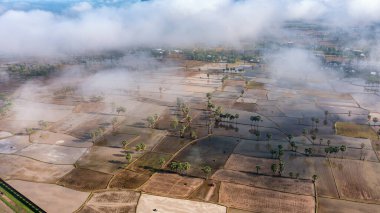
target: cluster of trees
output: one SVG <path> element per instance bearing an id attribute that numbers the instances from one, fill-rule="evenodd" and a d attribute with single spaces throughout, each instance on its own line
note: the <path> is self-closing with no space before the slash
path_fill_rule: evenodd
<path id="1" fill-rule="evenodd" d="M 271 165 L 271 169 L 274 175 L 279 174 L 277 175 L 282 176 L 282 174 L 285 168 L 285 163 L 281 160 L 280 159 L 278 164 L 274 163 Z"/>
<path id="2" fill-rule="evenodd" d="M 148 123 L 148 127 L 154 129 L 156 126 L 157 122 L 159 118 L 160 117 L 156 114 L 152 116 L 149 116 L 147 119 Z"/>
<path id="3" fill-rule="evenodd" d="M 337 154 L 340 150 L 342 154 L 342 159 L 343 157 L 343 155 L 347 148 L 345 145 L 340 145 L 342 146 L 329 146 L 325 148 L 326 157 L 328 157 L 328 155 L 333 153 L 333 154 L 337 155 Z M 364 149 L 364 146 L 363 147 Z"/>
<path id="4" fill-rule="evenodd" d="M 186 162 L 178 162 L 172 161 L 169 166 L 169 167 L 171 170 L 176 172 L 180 174 L 184 174 L 185 173 L 190 169 L 191 165 L 190 163 Z"/>
<path id="5" fill-rule="evenodd" d="M 96 141 L 104 136 L 105 130 L 103 127 L 100 127 L 96 129 L 91 131 L 90 134 L 92 140 L 95 144 Z"/>
<path id="6" fill-rule="evenodd" d="M 8 67 L 8 71 L 12 73 L 30 77 L 33 76 L 46 76 L 58 70 L 60 66 L 61 65 L 41 64 L 14 64 L 9 66 Z"/>
<path id="7" fill-rule="evenodd" d="M 240 58 L 237 52 L 233 51 L 224 51 L 204 50 L 194 50 L 192 51 L 184 51 L 185 58 L 188 60 L 206 61 L 209 62 L 221 62 L 234 63 Z"/>
<path id="8" fill-rule="evenodd" d="M 137 144 L 135 148 L 136 151 L 144 151 L 146 149 L 146 145 L 143 143 L 139 143 L 141 144 Z"/>
<path id="9" fill-rule="evenodd" d="M 170 124 L 171 128 L 173 128 L 174 131 L 179 131 L 179 135 L 181 138 L 185 137 L 185 134 L 187 130 L 189 130 L 190 136 L 190 138 L 195 139 L 197 138 L 197 135 L 195 131 L 193 130 L 191 130 L 192 118 L 190 115 L 190 107 L 185 104 L 182 99 L 178 98 L 177 99 L 177 103 L 178 111 L 181 112 L 183 120 L 182 118 L 181 123 L 178 118 L 179 117 L 173 117 Z"/>
<path id="10" fill-rule="evenodd" d="M 280 160 L 282 159 L 280 158 L 282 158 L 284 154 L 284 150 L 282 145 L 278 145 L 277 150 L 273 149 L 270 150 L 271 156 L 272 154 L 272 158 L 276 158 Z"/>

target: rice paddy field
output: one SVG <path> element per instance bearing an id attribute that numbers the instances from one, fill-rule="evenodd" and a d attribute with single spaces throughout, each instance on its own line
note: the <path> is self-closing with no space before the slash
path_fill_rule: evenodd
<path id="1" fill-rule="evenodd" d="M 25 88 L 14 91 L 12 108 L 0 121 L 0 177 L 47 212 L 133 212 L 144 213 L 153 211 L 178 213 L 201 212 L 219 213 L 278 212 L 313 213 L 317 207 L 318 212 L 376 212 L 380 210 L 380 174 L 378 126 L 367 119 L 368 113 L 376 117 L 378 108 L 373 107 L 374 100 L 368 100 L 368 94 L 344 92 L 330 86 L 322 90 L 312 86 L 303 89 L 272 80 L 266 75 L 253 71 L 246 77 L 244 73 L 228 74 L 218 71 L 208 71 L 207 67 L 216 68 L 217 64 L 202 63 L 183 71 L 183 67 L 156 70 L 130 74 L 131 78 L 122 82 L 123 88 L 105 87 L 98 93 L 74 87 L 73 92 L 65 95 L 57 95 L 57 85 L 47 80 L 48 89 L 25 92 Z M 206 93 L 215 107 L 220 106 L 222 114 L 234 115 L 215 121 L 215 117 L 210 117 L 214 112 L 208 108 Z M 88 79 L 79 77 L 75 83 L 85 82 L 92 86 Z M 350 82 L 339 82 L 349 88 Z M 228 80 L 222 83 L 223 76 L 228 76 Z M 324 83 L 336 85 L 337 82 Z M 379 101 L 378 97 L 370 96 Z"/>

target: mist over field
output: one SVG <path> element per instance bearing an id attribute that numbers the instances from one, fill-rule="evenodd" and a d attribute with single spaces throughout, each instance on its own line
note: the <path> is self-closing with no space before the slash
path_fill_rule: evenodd
<path id="1" fill-rule="evenodd" d="M 62 56 L 108 50 L 122 50 L 133 47 L 175 47 L 210 46 L 227 45 L 233 47 L 240 47 L 242 41 L 247 40 L 254 41 L 266 36 L 281 35 L 284 23 L 288 21 L 304 21 L 320 23 L 331 28 L 341 27 L 349 32 L 353 26 L 377 23 L 380 19 L 380 0 L 281 0 L 277 1 L 257 0 L 246 0 L 242 1 L 230 0 L 152 0 L 150 1 L 120 1 L 99 3 L 99 1 L 48 1 L 44 4 L 40 3 L 34 5 L 33 1 L 26 1 L 20 3 L 8 1 L 0 5 L 0 35 L 1 55 L 45 57 L 50 56 Z M 54 5 L 64 5 L 59 11 Z"/>

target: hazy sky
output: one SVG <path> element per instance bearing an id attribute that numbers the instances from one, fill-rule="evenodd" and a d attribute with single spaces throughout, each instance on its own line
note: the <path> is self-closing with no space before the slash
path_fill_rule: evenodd
<path id="1" fill-rule="evenodd" d="M 172 0 L 126 1 L 108 0 L 100 1 L 32 1 L 2 0 L 0 4 L 0 55 L 40 56 L 51 56 L 71 54 L 78 54 L 89 51 L 109 50 L 140 46 L 158 47 L 162 46 L 185 47 L 200 44 L 214 45 L 225 44 L 238 46 L 241 40 L 246 39 L 254 40 L 264 35 L 277 33 L 285 21 L 291 20 L 318 21 L 330 26 L 349 27 L 356 25 L 376 23 L 380 21 L 380 0 L 235 0 Z"/>

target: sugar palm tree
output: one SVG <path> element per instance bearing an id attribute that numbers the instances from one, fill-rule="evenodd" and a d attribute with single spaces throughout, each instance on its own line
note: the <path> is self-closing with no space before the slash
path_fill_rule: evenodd
<path id="1" fill-rule="evenodd" d="M 377 121 L 378 123 L 378 118 L 377 117 L 373 117 L 372 120 L 373 121 L 375 126 L 376 126 Z"/>
<path id="2" fill-rule="evenodd" d="M 365 146 L 365 144 L 363 143 L 361 143 L 361 147 L 360 160 L 362 159 L 363 155 L 363 150 Z"/>
<path id="3" fill-rule="evenodd" d="M 132 159 L 132 155 L 129 153 L 126 154 L 126 159 L 128 163 L 130 163 Z"/>
<path id="4" fill-rule="evenodd" d="M 318 178 L 318 177 L 315 173 L 312 177 L 313 184 L 314 183 L 315 183 Z"/>
<path id="5" fill-rule="evenodd" d="M 278 168 L 277 163 L 276 165 L 275 163 L 271 165 L 271 169 L 274 175 L 278 172 Z"/>
<path id="6" fill-rule="evenodd" d="M 162 167 L 166 162 L 165 158 L 161 157 L 159 160 L 160 169 L 161 167 L 162 169 Z"/>
<path id="7" fill-rule="evenodd" d="M 209 176 L 212 171 L 212 168 L 210 166 L 206 165 L 207 166 L 203 166 L 201 170 L 202 170 L 205 175 L 205 179 L 207 180 Z"/>
<path id="8" fill-rule="evenodd" d="M 282 172 L 283 172 L 285 167 L 285 163 L 282 161 L 280 161 L 279 164 L 279 171 L 278 169 L 279 176 L 282 176 Z"/>
<path id="9" fill-rule="evenodd" d="M 341 145 L 340 148 L 341 153 L 342 151 L 342 157 L 343 159 L 343 155 L 347 148 L 345 145 Z"/>
<path id="10" fill-rule="evenodd" d="M 256 171 L 258 175 L 259 173 L 260 168 L 261 170 L 261 166 L 260 165 L 256 165 Z"/>
<path id="11" fill-rule="evenodd" d="M 271 140 L 272 136 L 272 134 L 271 133 L 267 133 L 266 136 L 268 142 Z"/>

